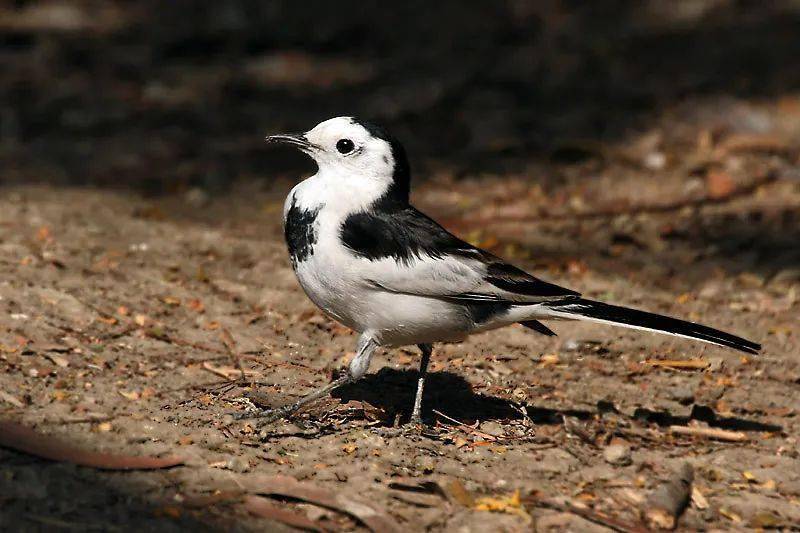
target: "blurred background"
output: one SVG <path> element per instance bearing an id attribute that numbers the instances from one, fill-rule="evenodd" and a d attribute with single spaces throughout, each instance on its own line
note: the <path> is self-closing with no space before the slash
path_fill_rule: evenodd
<path id="1" fill-rule="evenodd" d="M 408 146 L 414 172 L 414 200 L 449 228 L 498 253 L 563 272 L 571 261 L 612 273 L 622 263 L 633 269 L 709 258 L 705 266 L 766 277 L 800 266 L 800 170 L 800 2 L 794 0 L 567 1 L 406 2 L 388 7 L 383 2 L 171 1 L 20 0 L 0 6 L 0 184 L 97 187 L 138 197 L 177 199 L 158 218 L 197 215 L 197 208 L 226 202 L 213 224 L 248 216 L 247 207 L 256 206 L 262 216 L 276 218 L 286 190 L 315 169 L 301 154 L 264 145 L 265 134 L 306 129 L 334 115 L 356 115 L 385 124 Z M 711 271 L 693 267 L 689 288 Z"/>
<path id="2" fill-rule="evenodd" d="M 762 2 L 735 0 L 626 1 L 514 0 L 477 2 L 402 2 L 388 8 L 384 2 L 190 1 L 3 1 L 0 13 L 0 181 L 133 187 L 148 193 L 178 192 L 194 186 L 218 192 L 241 180 L 264 180 L 310 168 L 300 157 L 266 150 L 261 139 L 269 132 L 309 128 L 331 115 L 356 114 L 385 123 L 405 142 L 422 177 L 442 169 L 456 176 L 525 171 L 535 162 L 571 165 L 608 159 L 607 147 L 634 138 L 645 143 L 626 158 L 658 170 L 670 164 L 670 154 L 659 150 L 663 143 L 695 143 L 698 131 L 662 131 L 642 139 L 666 113 L 678 114 L 683 123 L 703 121 L 711 142 L 726 132 L 783 133 L 797 142 L 800 71 L 800 2 L 793 0 Z M 741 104 L 746 102 L 782 101 L 792 120 Z"/>

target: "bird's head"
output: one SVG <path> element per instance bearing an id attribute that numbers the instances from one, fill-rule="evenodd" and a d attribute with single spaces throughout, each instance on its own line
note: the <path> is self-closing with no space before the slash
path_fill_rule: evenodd
<path id="1" fill-rule="evenodd" d="M 346 190 L 350 184 L 354 191 L 366 188 L 381 191 L 381 198 L 391 203 L 407 205 L 410 183 L 409 165 L 402 145 L 382 128 L 372 123 L 352 117 L 337 117 L 322 122 L 305 133 L 271 135 L 265 139 L 269 142 L 280 143 L 293 146 L 312 157 L 319 167 L 319 174 L 341 181 L 341 187 Z"/>

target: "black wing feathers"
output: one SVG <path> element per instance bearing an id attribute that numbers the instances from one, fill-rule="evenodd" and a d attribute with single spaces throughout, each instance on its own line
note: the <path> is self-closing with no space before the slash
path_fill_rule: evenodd
<path id="1" fill-rule="evenodd" d="M 449 256 L 462 256 L 483 262 L 487 269 L 485 281 L 501 290 L 523 295 L 549 297 L 556 299 L 580 296 L 575 292 L 540 280 L 488 253 L 454 236 L 433 220 L 411 206 L 399 210 L 387 211 L 360 212 L 348 216 L 342 225 L 340 234 L 343 244 L 359 255 L 373 261 L 389 257 L 402 264 L 408 265 L 424 256 L 439 259 Z M 492 295 L 480 294 L 464 294 L 460 297 L 466 300 L 499 300 Z"/>
<path id="2" fill-rule="evenodd" d="M 403 209 L 391 212 L 360 212 L 348 216 L 341 228 L 341 241 L 356 254 L 371 260 L 377 260 L 390 257 L 403 264 L 409 264 L 425 255 L 440 259 L 446 255 L 464 253 L 475 249 L 470 245 L 462 241 L 445 230 L 435 222 L 410 206 Z"/>
<path id="3" fill-rule="evenodd" d="M 568 296 L 579 296 L 580 293 L 537 279 L 520 269 L 502 261 L 495 257 L 484 254 L 495 261 L 488 264 L 486 281 L 499 288 L 510 292 L 528 295 L 561 297 Z"/>

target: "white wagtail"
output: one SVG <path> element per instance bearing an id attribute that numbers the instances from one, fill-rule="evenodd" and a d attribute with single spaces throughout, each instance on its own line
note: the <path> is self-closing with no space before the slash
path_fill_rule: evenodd
<path id="1" fill-rule="evenodd" d="M 356 355 L 343 375 L 293 404 L 256 415 L 272 421 L 285 416 L 341 386 L 361 378 L 367 372 L 374 350 L 379 346 L 395 347 L 418 344 L 422 355 L 411 423 L 419 424 L 424 381 L 434 342 L 462 341 L 471 334 L 519 323 L 544 335 L 554 335 L 541 319 L 585 320 L 685 337 L 757 354 L 760 344 L 702 325 L 660 315 L 585 299 L 579 293 L 541 280 L 491 254 L 459 239 L 409 204 L 410 170 L 403 146 L 379 126 L 351 117 L 338 117 L 324 121 L 306 133 L 271 135 L 266 141 L 294 146 L 315 160 L 319 172 L 295 186 L 286 199 L 284 210 L 285 236 L 294 272 L 309 298 L 329 316 L 359 333 Z"/>

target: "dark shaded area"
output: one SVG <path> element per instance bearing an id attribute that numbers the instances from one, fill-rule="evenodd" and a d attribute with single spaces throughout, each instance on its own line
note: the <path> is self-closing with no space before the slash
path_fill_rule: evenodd
<path id="1" fill-rule="evenodd" d="M 299 156 L 264 151 L 261 139 L 268 132 L 303 129 L 332 115 L 357 114 L 386 122 L 409 147 L 413 161 L 444 162 L 462 170 L 510 171 L 531 158 L 553 154 L 566 161 L 564 139 L 614 140 L 641 126 L 655 111 L 697 95 L 764 97 L 800 88 L 800 14 L 795 3 L 728 0 L 665 3 L 618 0 L 599 2 L 556 1 L 532 2 L 407 2 L 387 8 L 382 2 L 196 1 L 94 2 L 74 0 L 57 12 L 46 2 L 17 1 L 0 11 L 0 159 L 3 182 L 36 181 L 133 187 L 153 191 L 173 191 L 196 183 L 212 189 L 225 188 L 232 180 L 270 177 L 303 164 Z"/>
<path id="2" fill-rule="evenodd" d="M 489 419 L 504 420 L 521 418 L 519 411 L 513 408 L 508 400 L 473 392 L 471 385 L 460 375 L 449 372 L 432 372 L 427 375 L 423 396 L 422 413 L 424 420 L 431 421 L 435 419 L 434 410 L 442 412 L 453 418 L 469 423 Z M 388 420 L 392 420 L 396 414 L 400 412 L 402 421 L 407 421 L 410 416 L 415 394 L 418 375 L 415 371 L 398 370 L 385 367 L 373 374 L 369 374 L 355 383 L 338 389 L 331 395 L 345 402 L 352 400 L 364 401 L 386 411 Z M 537 423 L 548 424 L 561 424 L 563 415 L 586 419 L 593 414 L 587 411 L 575 410 L 560 411 L 527 406 L 529 416 Z"/>
<path id="3" fill-rule="evenodd" d="M 434 372 L 427 375 L 423 399 L 423 419 L 427 421 L 435 420 L 436 416 L 432 411 L 439 411 L 455 419 L 471 424 L 476 421 L 520 419 L 522 415 L 508 400 L 474 392 L 471 386 L 462 376 L 449 372 Z M 387 412 L 389 420 L 393 420 L 396 414 L 400 412 L 402 421 L 407 421 L 413 404 L 418 374 L 412 371 L 383 368 L 376 373 L 367 375 L 356 383 L 337 389 L 332 395 L 346 402 L 352 400 L 364 401 Z M 704 422 L 713 427 L 739 431 L 757 431 L 780 432 L 783 428 L 777 425 L 736 417 L 721 417 L 709 406 L 693 405 L 690 416 L 678 416 L 665 411 L 654 411 L 637 407 L 632 419 L 645 423 L 651 423 L 663 427 L 674 425 L 686 425 L 691 421 Z M 592 411 L 576 409 L 554 409 L 525 405 L 526 411 L 534 424 L 563 424 L 564 416 L 587 420 L 597 414 Z M 600 399 L 598 403 L 598 412 L 613 411 L 613 407 Z"/>
<path id="4" fill-rule="evenodd" d="M 779 432 L 783 430 L 782 426 L 736 417 L 719 417 L 711 407 L 694 404 L 690 416 L 676 416 L 666 411 L 655 411 L 639 407 L 633 414 L 633 418 L 643 422 L 654 423 L 660 426 L 686 425 L 691 421 L 705 422 L 712 427 L 736 431 L 746 431 Z"/>
<path id="5" fill-rule="evenodd" d="M 165 488 L 158 487 L 154 482 L 130 481 L 131 473 L 111 474 L 67 464 L 44 461 L 19 453 L 0 449 L 0 528 L 4 531 L 143 531 L 176 532 L 190 529 L 201 532 L 218 530 L 207 509 L 195 516 L 184 512 L 171 516 Z M 156 500 L 153 489 L 162 496 L 162 505 L 146 500 L 142 495 L 149 487 L 151 499 Z"/>

